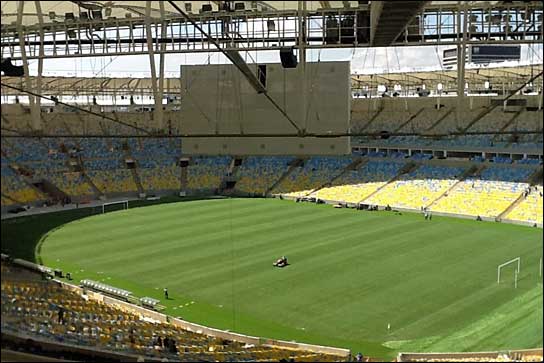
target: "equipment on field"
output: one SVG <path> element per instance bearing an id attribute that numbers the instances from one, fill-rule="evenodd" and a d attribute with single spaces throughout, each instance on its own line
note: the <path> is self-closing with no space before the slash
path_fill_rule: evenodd
<path id="1" fill-rule="evenodd" d="M 284 267 L 288 265 L 287 257 L 283 256 L 282 257 L 277 260 L 277 261 L 273 263 L 273 266 L 278 267 Z"/>
<path id="2" fill-rule="evenodd" d="M 122 204 L 124 210 L 126 210 L 129 208 L 128 203 L 130 201 L 126 200 L 122 200 L 122 201 L 111 202 L 105 203 L 102 204 L 102 213 L 103 215 L 106 211 L 106 207 L 112 205 Z"/>

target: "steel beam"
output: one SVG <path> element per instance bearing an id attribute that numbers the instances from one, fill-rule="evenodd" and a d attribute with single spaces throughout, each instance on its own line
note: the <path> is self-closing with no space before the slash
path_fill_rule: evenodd
<path id="1" fill-rule="evenodd" d="M 24 27 L 21 33 L 15 25 L 3 24 L 1 39 L 2 58 L 10 57 L 15 60 L 21 59 L 20 38 L 24 39 L 27 59 L 37 59 L 41 42 L 45 48 L 44 58 L 59 58 L 103 56 L 118 56 L 148 53 L 145 32 L 145 16 L 136 18 L 83 21 L 79 19 L 73 22 L 37 24 Z M 270 20 L 278 24 L 296 24 L 297 10 L 273 11 L 216 12 L 189 16 L 192 21 L 202 27 L 218 25 L 223 21 L 234 23 L 243 20 L 248 24 L 245 30 L 240 30 L 240 35 L 232 38 L 216 29 L 210 35 L 220 45 L 220 49 L 206 37 L 188 30 L 188 20 L 170 12 L 166 18 L 152 19 L 152 27 L 167 26 L 167 37 L 155 36 L 152 43 L 163 47 L 155 49 L 155 54 L 213 52 L 243 48 L 249 51 L 275 49 L 292 46 L 297 48 L 299 39 L 298 28 L 288 32 L 267 33 L 266 24 Z M 469 7 L 469 17 L 478 17 L 478 30 L 470 32 L 467 44 L 541 44 L 544 34 L 542 28 L 542 7 L 533 3 L 526 5 L 496 3 Z M 396 22 L 403 23 L 406 19 L 405 14 L 396 11 L 404 2 L 385 2 L 374 1 L 370 6 L 346 9 L 339 8 L 312 10 L 307 13 L 307 24 L 320 24 L 328 17 L 339 19 L 345 16 L 353 16 L 354 12 L 371 13 L 371 24 L 353 30 L 356 44 L 326 41 L 325 29 L 310 28 L 306 40 L 310 49 L 322 49 L 364 47 L 374 44 L 381 47 L 383 39 L 376 38 L 376 30 L 382 29 L 384 38 L 397 37 L 398 26 L 388 29 L 390 24 L 382 17 L 389 16 Z M 395 46 L 438 45 L 458 45 L 459 37 L 453 27 L 452 20 L 446 25 L 443 20 L 428 24 L 417 33 L 405 32 L 391 44 Z M 431 3 L 418 15 L 422 18 L 426 16 L 436 16 L 440 19 L 454 19 L 458 10 L 452 5 Z M 534 15 L 522 23 L 516 18 L 508 23 L 494 24 L 491 15 L 488 20 L 485 14 L 520 13 L 529 11 Z M 362 41 L 356 36 L 355 31 L 370 32 L 373 43 Z M 96 32 L 99 28 L 101 39 L 87 37 L 89 30 Z M 377 6 L 392 6 L 383 12 L 377 12 Z M 45 39 L 38 39 L 40 28 L 44 31 Z M 58 34 L 71 34 L 61 40 Z M 508 31 L 501 29 L 507 25 Z"/>

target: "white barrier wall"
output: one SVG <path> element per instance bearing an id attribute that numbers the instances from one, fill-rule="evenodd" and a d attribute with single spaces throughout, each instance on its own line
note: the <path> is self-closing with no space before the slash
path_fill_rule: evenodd
<path id="1" fill-rule="evenodd" d="M 337 355 L 344 357 L 348 357 L 351 353 L 349 349 L 340 348 L 286 341 L 257 337 L 225 331 L 182 320 L 183 319 L 173 318 L 159 312 L 155 311 L 94 292 L 65 282 L 60 280 L 54 280 L 69 290 L 81 294 L 85 291 L 88 297 L 109 305 L 165 323 L 169 323 L 182 328 L 185 330 L 219 338 L 227 339 L 244 343 L 258 345 L 263 345 L 288 349 L 301 350 L 317 353 Z"/>

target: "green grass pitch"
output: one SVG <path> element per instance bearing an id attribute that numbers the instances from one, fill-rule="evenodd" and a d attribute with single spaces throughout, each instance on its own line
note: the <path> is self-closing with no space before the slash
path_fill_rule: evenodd
<path id="1" fill-rule="evenodd" d="M 190 321 L 252 335 L 350 348 L 371 356 L 390 358 L 400 351 L 475 351 L 542 347 L 543 333 L 543 290 L 539 269 L 543 240 L 541 229 L 502 224 L 436 217 L 426 222 L 418 213 L 364 212 L 348 209 L 334 209 L 330 206 L 257 199 L 220 199 L 166 204 L 109 213 L 73 221 L 51 232 L 43 240 L 37 252 L 43 264 L 71 271 L 76 280 L 90 278 L 130 290 L 137 295 L 160 298 L 167 307 L 167 313 Z M 496 283 L 497 265 L 518 256 L 522 259 L 518 289 L 513 288 L 514 267 L 505 268 L 503 284 Z M 292 265 L 282 269 L 272 268 L 272 261 L 285 254 Z M 162 291 L 167 286 L 172 300 L 164 301 Z"/>

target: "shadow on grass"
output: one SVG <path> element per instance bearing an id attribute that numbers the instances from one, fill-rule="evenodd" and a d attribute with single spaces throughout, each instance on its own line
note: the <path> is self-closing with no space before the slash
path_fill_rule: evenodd
<path id="1" fill-rule="evenodd" d="M 12 218 L 1 221 L 1 252 L 9 255 L 14 258 L 19 258 L 38 263 L 36 256 L 39 255 L 40 241 L 49 233 L 67 223 L 80 219 L 102 213 L 102 206 L 95 206 L 93 207 L 81 207 L 77 209 L 32 215 Z M 217 196 L 195 197 L 185 197 L 169 196 L 153 201 L 131 201 L 128 207 L 133 208 L 163 204 L 201 200 L 215 199 L 222 198 Z"/>

